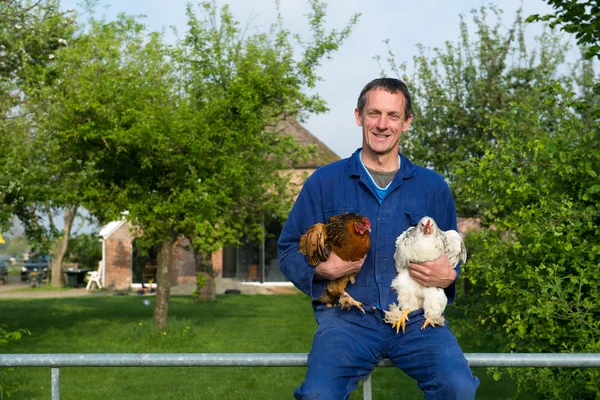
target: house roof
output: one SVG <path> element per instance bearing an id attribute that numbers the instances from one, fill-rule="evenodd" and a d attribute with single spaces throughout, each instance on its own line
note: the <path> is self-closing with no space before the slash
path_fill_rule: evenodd
<path id="1" fill-rule="evenodd" d="M 340 157 L 322 142 L 313 135 L 297 121 L 291 118 L 286 118 L 281 120 L 277 126 L 277 131 L 282 134 L 291 134 L 302 146 L 316 145 L 317 149 L 316 154 L 310 159 L 299 165 L 294 166 L 297 168 L 314 168 L 325 165 L 340 159 Z"/>
<path id="2" fill-rule="evenodd" d="M 98 234 L 104 238 L 102 239 L 106 239 L 109 237 L 119 228 L 127 221 L 124 219 L 122 219 L 118 221 L 112 221 L 105 225 L 101 228 Z"/>

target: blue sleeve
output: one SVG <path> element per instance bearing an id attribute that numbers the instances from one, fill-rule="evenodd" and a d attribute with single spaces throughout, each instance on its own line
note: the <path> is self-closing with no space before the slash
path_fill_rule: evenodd
<path id="1" fill-rule="evenodd" d="M 315 279 L 315 268 L 309 265 L 305 256 L 298 251 L 300 238 L 311 225 L 320 222 L 325 223 L 322 204 L 320 184 L 317 175 L 313 174 L 306 181 L 285 223 L 278 241 L 279 266 L 283 274 L 301 291 L 314 299 L 320 298 L 328 281 Z"/>
<path id="2" fill-rule="evenodd" d="M 441 207 L 441 219 L 442 223 L 439 224 L 440 228 L 444 230 L 454 230 L 458 231 L 457 222 L 455 203 L 451 192 L 448 186 L 445 184 L 446 189 L 442 193 L 439 203 Z M 461 263 L 459 263 L 456 268 L 457 274 L 455 282 L 446 288 L 445 289 L 445 293 L 448 300 L 448 305 L 454 302 L 456 298 L 456 283 L 460 275 L 461 267 Z"/>

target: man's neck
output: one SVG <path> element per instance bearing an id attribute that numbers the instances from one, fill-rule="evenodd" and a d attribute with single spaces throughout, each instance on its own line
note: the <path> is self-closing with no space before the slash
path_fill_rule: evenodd
<path id="1" fill-rule="evenodd" d="M 388 172 L 397 171 L 399 168 L 399 158 L 398 153 L 394 152 L 389 153 L 385 154 L 378 154 L 370 152 L 365 152 L 364 147 L 361 153 L 361 159 L 364 165 L 368 168 L 377 171 Z"/>

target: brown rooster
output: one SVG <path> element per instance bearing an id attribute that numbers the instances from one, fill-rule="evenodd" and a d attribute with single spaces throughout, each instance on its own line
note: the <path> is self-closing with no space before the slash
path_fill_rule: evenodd
<path id="1" fill-rule="evenodd" d="M 344 261 L 357 261 L 362 259 L 367 253 L 370 247 L 370 221 L 365 217 L 356 213 L 346 213 L 330 217 L 327 224 L 317 223 L 310 227 L 305 234 L 301 236 L 299 244 L 299 252 L 306 256 L 310 265 L 315 267 L 328 259 L 332 251 Z M 354 279 L 357 273 L 353 273 L 328 282 L 324 292 L 317 300 L 324 303 L 329 307 L 334 306 L 338 300 L 342 309 L 349 309 L 354 305 L 364 313 L 363 304 L 355 300 L 344 290 L 349 282 L 354 283 Z"/>

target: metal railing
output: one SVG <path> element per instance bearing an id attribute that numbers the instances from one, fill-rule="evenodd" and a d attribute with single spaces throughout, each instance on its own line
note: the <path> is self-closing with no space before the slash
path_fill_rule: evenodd
<path id="1" fill-rule="evenodd" d="M 51 367 L 51 376 L 52 400 L 60 400 L 60 367 L 67 367 L 307 367 L 307 353 L 154 353 L 152 354 L 0 354 L 0 367 Z M 471 367 L 567 367 L 600 368 L 600 353 L 513 353 L 509 354 L 489 353 L 464 353 Z M 363 395 L 365 400 L 372 400 L 372 384 L 370 375 L 363 381 Z M 377 367 L 393 367 L 391 361 L 386 359 L 379 363 Z"/>

